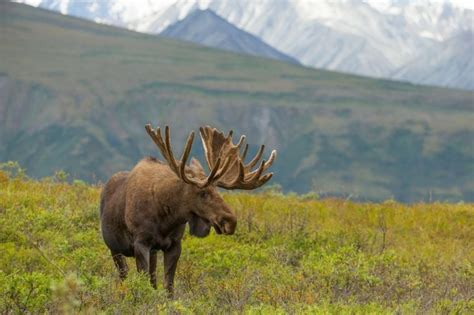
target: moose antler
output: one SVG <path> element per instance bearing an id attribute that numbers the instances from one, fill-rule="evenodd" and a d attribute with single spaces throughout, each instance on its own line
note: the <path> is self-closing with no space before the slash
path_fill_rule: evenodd
<path id="1" fill-rule="evenodd" d="M 170 131 L 168 126 L 165 127 L 165 141 L 162 137 L 159 126 L 155 131 L 149 123 L 145 127 L 147 132 L 158 147 L 169 166 L 174 173 L 185 182 L 203 188 L 213 183 L 225 174 L 230 164 L 231 160 L 227 158 L 221 168 L 222 159 L 218 158 L 210 169 L 210 174 L 203 180 L 195 178 L 189 178 L 186 174 L 186 163 L 190 154 L 194 137 L 194 132 L 190 133 L 186 142 L 184 150 L 180 161 L 175 160 L 171 146 Z"/>
<path id="2" fill-rule="evenodd" d="M 225 174 L 219 172 L 219 178 L 214 182 L 218 186 L 227 189 L 242 189 L 249 190 L 257 188 L 261 186 L 271 179 L 274 173 L 263 174 L 272 164 L 276 157 L 276 150 L 272 151 L 268 161 L 263 160 L 257 170 L 251 171 L 261 158 L 265 147 L 262 145 L 254 158 L 247 164 L 243 164 L 248 150 L 248 144 L 246 144 L 242 154 L 240 154 L 241 148 L 245 140 L 245 136 L 241 136 L 239 142 L 234 146 L 232 139 L 233 131 L 231 130 L 227 136 L 218 130 L 208 126 L 200 128 L 200 133 L 209 169 L 214 169 L 220 159 L 224 156 L 230 160 L 229 168 L 225 170 Z"/>
<path id="3" fill-rule="evenodd" d="M 210 172 L 206 179 L 191 178 L 186 175 L 186 163 L 190 154 L 194 137 L 194 132 L 190 133 L 186 142 L 182 156 L 180 160 L 175 160 L 171 145 L 169 126 L 165 126 L 165 140 L 163 140 L 160 128 L 152 129 L 151 124 L 146 124 L 145 129 L 158 147 L 173 172 L 186 183 L 195 185 L 202 188 L 214 184 L 222 188 L 229 189 L 242 189 L 249 190 L 257 188 L 261 186 L 271 179 L 274 173 L 263 174 L 272 164 L 276 157 L 276 150 L 272 151 L 268 161 L 263 160 L 260 165 L 256 170 L 252 171 L 252 169 L 262 157 L 264 149 L 264 145 L 262 145 L 256 155 L 248 164 L 243 164 L 248 150 L 248 144 L 246 144 L 242 154 L 240 154 L 241 148 L 245 140 L 245 136 L 241 136 L 239 142 L 234 146 L 232 139 L 233 131 L 231 130 L 227 136 L 218 130 L 208 126 L 200 128 L 200 134 Z"/>

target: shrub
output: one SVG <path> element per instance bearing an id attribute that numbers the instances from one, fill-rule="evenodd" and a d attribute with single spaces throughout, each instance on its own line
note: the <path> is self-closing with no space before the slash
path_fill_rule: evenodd
<path id="1" fill-rule="evenodd" d="M 346 200 L 320 200 L 314 195 L 302 196 L 284 195 L 276 190 L 264 191 L 256 194 L 238 193 L 225 194 L 224 198 L 235 211 L 239 221 L 237 232 L 231 236 L 220 236 L 213 233 L 203 240 L 186 234 L 176 279 L 176 300 L 168 300 L 160 284 L 158 290 L 152 290 L 146 277 L 135 272 L 133 259 L 127 259 L 130 266 L 130 277 L 120 284 L 110 254 L 100 236 L 98 210 L 100 189 L 75 180 L 70 184 L 59 178 L 37 181 L 26 178 L 16 163 L 5 163 L 0 168 L 0 313 L 163 313 L 180 314 L 243 313 L 255 314 L 322 313 L 360 314 L 373 313 L 468 313 L 473 310 L 474 274 L 472 245 L 474 241 L 474 206 L 470 204 L 448 204 L 442 203 L 403 205 L 392 201 L 381 203 L 357 203 Z M 159 263 L 158 278 L 162 277 L 162 267 Z"/>

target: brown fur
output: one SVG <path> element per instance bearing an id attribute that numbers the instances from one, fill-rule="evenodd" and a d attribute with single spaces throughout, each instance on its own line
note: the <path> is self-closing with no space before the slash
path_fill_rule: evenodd
<path id="1" fill-rule="evenodd" d="M 211 185 L 203 188 L 188 184 L 182 180 L 171 170 L 169 166 L 153 158 L 145 158 L 136 165 L 132 171 L 118 173 L 112 176 L 105 186 L 101 196 L 101 224 L 104 241 L 111 251 L 112 256 L 122 279 L 126 277 L 128 268 L 125 261 L 124 256 L 135 257 L 138 271 L 149 272 L 152 285 L 156 288 L 156 250 L 163 250 L 165 275 L 164 286 L 172 294 L 175 270 L 181 251 L 181 242 L 184 232 L 186 222 L 190 223 L 192 234 L 202 237 L 208 235 L 211 224 L 215 229 L 217 233 L 233 234 L 236 227 L 236 217 L 220 196 L 215 186 Z M 202 177 L 205 171 L 197 160 L 193 159 L 187 172 L 191 176 Z"/>

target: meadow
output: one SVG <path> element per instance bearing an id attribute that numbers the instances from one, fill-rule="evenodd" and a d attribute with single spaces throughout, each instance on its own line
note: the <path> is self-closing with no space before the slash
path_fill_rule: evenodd
<path id="1" fill-rule="evenodd" d="M 261 314 L 297 313 L 344 314 L 391 313 L 412 314 L 416 313 L 465 314 L 474 312 L 474 204 L 423 203 L 407 205 L 388 200 L 380 203 L 361 203 L 340 199 L 319 200 L 316 194 L 282 194 L 272 188 L 255 194 L 239 193 L 225 193 L 225 199 L 233 208 L 239 219 L 236 235 L 228 236 L 212 235 L 201 240 L 186 234 L 176 279 L 176 298 L 168 300 L 161 285 L 153 291 L 146 277 L 136 272 L 133 259 L 127 259 L 131 270 L 128 280 L 120 283 L 108 251 L 101 238 L 98 213 L 98 200 L 101 188 L 76 180 L 68 180 L 64 171 L 40 180 L 28 179 L 15 162 L 1 165 L 0 183 L 0 314 L 38 313 L 114 313 L 225 314 L 238 313 Z M 162 277 L 162 266 L 159 262 L 158 273 Z"/>

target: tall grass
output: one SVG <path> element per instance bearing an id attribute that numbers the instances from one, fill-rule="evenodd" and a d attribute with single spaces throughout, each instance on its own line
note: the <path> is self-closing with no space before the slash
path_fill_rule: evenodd
<path id="1" fill-rule="evenodd" d="M 217 313 L 396 313 L 468 313 L 474 311 L 474 205 L 437 203 L 405 205 L 390 201 L 379 203 L 358 203 L 342 200 L 313 200 L 307 196 L 287 196 L 270 192 L 255 194 L 223 194 L 238 216 L 239 222 L 236 234 L 232 236 L 211 235 L 203 240 L 186 235 L 176 278 L 176 299 L 168 300 L 162 287 L 152 290 L 147 279 L 132 268 L 128 279 L 120 284 L 108 251 L 101 238 L 98 215 L 98 202 L 100 187 L 86 185 L 81 182 L 65 183 L 63 174 L 37 181 L 26 178 L 13 164 L 0 173 L 0 313 L 42 313 L 46 312 L 83 313 Z M 161 263 L 157 272 L 162 276 Z M 133 267 L 133 259 L 127 262 Z"/>

